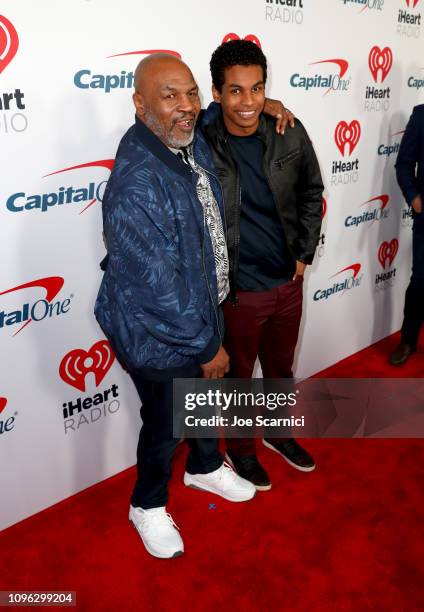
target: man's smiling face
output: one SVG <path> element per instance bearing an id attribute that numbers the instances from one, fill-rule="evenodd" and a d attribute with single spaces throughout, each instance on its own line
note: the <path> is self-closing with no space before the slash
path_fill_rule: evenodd
<path id="1" fill-rule="evenodd" d="M 225 69 L 225 80 L 220 91 L 213 86 L 212 91 L 214 100 L 221 104 L 224 122 L 229 133 L 240 136 L 246 136 L 255 133 L 259 122 L 259 118 L 265 104 L 265 86 L 262 67 L 258 65 L 235 65 Z"/>
<path id="2" fill-rule="evenodd" d="M 198 87 L 189 68 L 182 62 L 170 56 L 157 61 L 148 66 L 147 74 L 143 73 L 142 84 L 136 84 L 136 91 L 134 99 L 138 117 L 169 147 L 180 148 L 188 145 L 193 138 L 195 124 L 200 110 L 200 103 Z"/>

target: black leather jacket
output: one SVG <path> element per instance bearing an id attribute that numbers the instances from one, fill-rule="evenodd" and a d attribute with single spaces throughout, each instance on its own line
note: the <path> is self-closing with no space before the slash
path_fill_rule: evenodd
<path id="1" fill-rule="evenodd" d="M 308 264 L 312 262 L 320 234 L 322 214 L 322 199 L 323 185 L 318 162 L 311 142 L 301 122 L 296 119 L 294 128 L 287 127 L 283 137 L 275 132 L 275 119 L 262 114 L 260 121 L 258 133 L 265 145 L 264 169 L 267 180 L 275 201 L 277 210 L 293 260 L 292 265 L 294 274 L 296 259 Z M 200 125 L 213 154 L 216 171 L 222 186 L 224 195 L 227 239 L 230 269 L 230 299 L 235 300 L 239 258 L 241 189 L 238 168 L 232 158 L 227 138 L 227 133 L 219 107 L 217 113 L 216 104 L 211 104 L 208 110 L 202 114 Z"/>

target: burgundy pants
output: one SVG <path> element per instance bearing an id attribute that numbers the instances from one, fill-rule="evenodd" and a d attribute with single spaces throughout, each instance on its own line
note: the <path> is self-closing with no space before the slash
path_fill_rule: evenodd
<path id="1" fill-rule="evenodd" d="M 235 378 L 251 378 L 257 356 L 259 358 L 264 378 L 291 378 L 294 353 L 298 337 L 302 311 L 302 299 L 303 277 L 297 277 L 296 281 L 290 281 L 271 290 L 258 292 L 237 291 L 238 302 L 234 304 L 228 301 L 223 304 L 223 310 L 225 321 L 225 335 L 224 346 L 230 357 L 231 376 Z M 235 438 L 226 440 L 229 450 L 238 455 L 249 455 L 255 453 L 255 439 L 239 439 Z"/>

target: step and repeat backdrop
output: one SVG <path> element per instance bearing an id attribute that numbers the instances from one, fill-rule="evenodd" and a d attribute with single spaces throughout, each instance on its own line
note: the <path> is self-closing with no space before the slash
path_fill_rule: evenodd
<path id="1" fill-rule="evenodd" d="M 208 62 L 212 52 L 225 38 L 250 38 L 260 45 L 270 61 L 268 95 L 282 100 L 304 123 L 316 148 L 325 183 L 322 232 L 316 257 L 306 276 L 302 329 L 296 359 L 296 375 L 308 376 L 400 329 L 404 292 L 410 273 L 411 217 L 396 183 L 394 165 L 405 126 L 414 105 L 424 101 L 423 0 L 219 0 L 212 2 L 193 0 L 120 0 L 2 1 L 0 21 L 0 150 L 1 160 L 0 207 L 0 530 L 133 464 L 139 428 L 139 402 L 128 376 L 119 366 L 92 313 L 101 274 L 99 263 L 105 253 L 102 237 L 101 202 L 120 137 L 133 121 L 132 91 L 134 66 L 147 54 L 163 49 L 178 54 L 189 64 L 200 86 L 204 106 L 211 100 Z"/>

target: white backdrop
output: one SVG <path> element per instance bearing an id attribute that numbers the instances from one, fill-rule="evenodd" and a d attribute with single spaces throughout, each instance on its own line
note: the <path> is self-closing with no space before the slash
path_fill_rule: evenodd
<path id="1" fill-rule="evenodd" d="M 416 0 L 218 0 L 214 3 L 192 0 L 162 1 L 48 0 L 3 0 L 0 22 L 0 137 L 1 141 L 0 224 L 0 456 L 0 530 L 133 464 L 139 427 L 138 400 L 129 379 L 112 356 L 92 313 L 101 273 L 97 265 L 105 253 L 101 237 L 101 198 L 119 140 L 133 120 L 131 72 L 147 50 L 164 49 L 178 52 L 191 67 L 201 87 L 204 105 L 210 101 L 209 57 L 226 35 L 256 36 L 270 62 L 269 96 L 281 99 L 303 121 L 315 145 L 325 181 L 326 211 L 318 254 L 307 275 L 301 336 L 296 357 L 296 375 L 308 376 L 400 328 L 404 294 L 410 270 L 410 219 L 395 180 L 394 163 L 401 136 L 413 106 L 423 101 L 424 69 L 421 17 L 424 3 Z"/>

